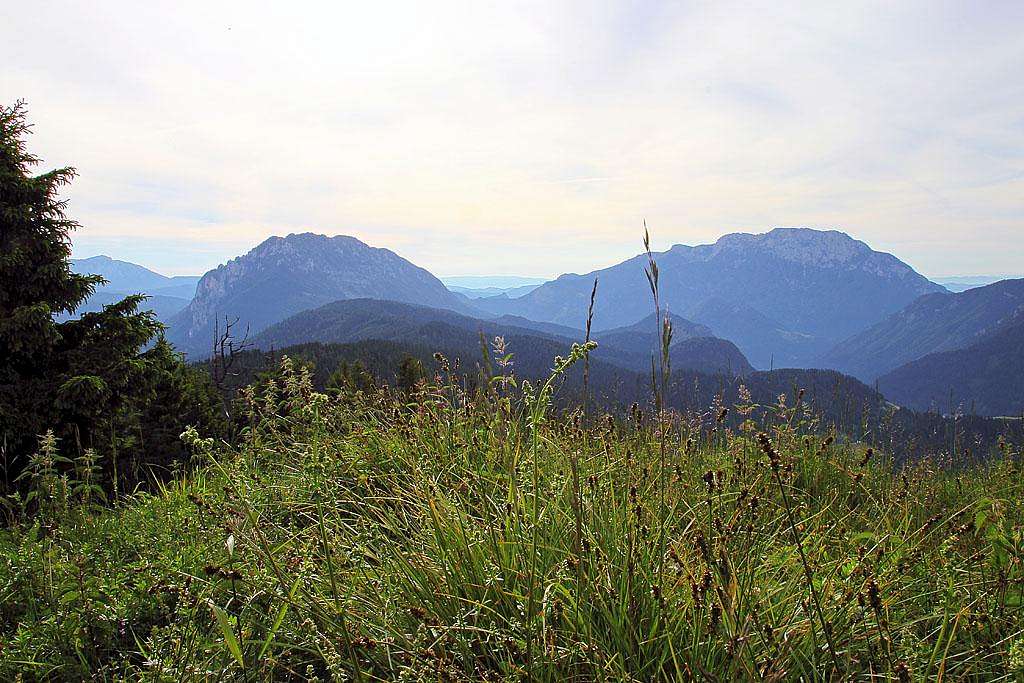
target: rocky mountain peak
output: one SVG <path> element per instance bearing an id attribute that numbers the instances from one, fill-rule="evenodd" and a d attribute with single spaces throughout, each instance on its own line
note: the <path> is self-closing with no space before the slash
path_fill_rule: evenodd
<path id="1" fill-rule="evenodd" d="M 433 275 L 386 249 L 372 247 L 353 237 L 300 233 L 268 238 L 246 253 L 206 273 L 200 281 L 195 298 L 171 323 L 170 338 L 186 351 L 203 352 L 209 347 L 216 324 L 225 317 L 235 318 L 255 332 L 297 313 L 335 301 L 356 298 L 390 300 L 456 310 L 465 309 L 464 300 L 451 292 Z"/>

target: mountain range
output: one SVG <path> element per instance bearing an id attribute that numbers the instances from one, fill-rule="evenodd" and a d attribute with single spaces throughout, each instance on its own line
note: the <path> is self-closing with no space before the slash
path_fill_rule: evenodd
<path id="1" fill-rule="evenodd" d="M 722 308 L 737 307 L 743 314 L 732 321 L 731 338 L 755 365 L 763 368 L 774 357 L 776 365 L 808 367 L 832 345 L 900 309 L 923 294 L 945 291 L 890 254 L 878 252 L 840 232 L 780 227 L 764 234 L 729 234 L 710 245 L 692 246 L 678 245 L 654 255 L 661 272 L 660 298 L 667 310 L 708 326 L 719 336 L 724 336 L 711 321 Z M 642 254 L 614 266 L 583 275 L 565 274 L 518 298 L 496 297 L 477 300 L 474 305 L 494 313 L 507 313 L 579 327 L 586 317 L 591 288 L 596 277 L 599 289 L 594 312 L 594 325 L 598 330 L 636 323 L 637 303 L 651 298 L 644 270 L 648 256 Z"/>
<path id="2" fill-rule="evenodd" d="M 512 287 L 496 287 L 470 288 L 457 285 L 447 284 L 446 286 L 452 291 L 466 296 L 472 299 L 476 299 L 500 296 L 504 296 L 510 298 L 517 298 L 526 294 L 536 289 L 538 285 L 531 284 Z"/>
<path id="3" fill-rule="evenodd" d="M 505 295 L 511 298 L 515 298 L 526 294 L 545 282 L 544 278 L 536 278 L 516 276 L 454 276 L 440 279 L 450 290 L 464 295 L 472 299 Z"/>
<path id="4" fill-rule="evenodd" d="M 160 321 L 165 321 L 186 307 L 194 295 L 200 276 L 165 276 L 136 264 L 101 255 L 83 259 L 72 259 L 70 263 L 73 272 L 84 274 L 94 274 L 102 276 L 107 282 L 97 287 L 96 291 L 75 311 L 75 315 L 100 310 L 103 306 L 115 303 L 132 294 L 145 294 L 149 297 L 142 305 L 142 310 L 152 310 Z"/>
<path id="5" fill-rule="evenodd" d="M 1006 279 L 1014 279 L 1013 276 L 1003 276 L 978 275 L 974 276 L 957 276 L 937 278 L 930 278 L 935 282 L 943 286 L 951 292 L 962 292 L 966 290 L 991 284 Z"/>
<path id="6" fill-rule="evenodd" d="M 114 259 L 108 256 L 102 255 L 88 258 L 71 260 L 72 270 L 77 273 L 102 275 L 107 282 L 103 289 L 116 292 L 141 293 L 152 295 L 170 296 L 190 300 L 194 295 L 200 276 L 166 276 L 136 264 Z"/>
<path id="7" fill-rule="evenodd" d="M 756 368 L 811 367 L 837 370 L 879 387 L 889 400 L 920 410 L 949 410 L 968 405 L 982 415 L 1015 415 L 1024 409 L 1024 390 L 1008 376 L 1020 361 L 1020 314 L 1024 300 L 1024 280 L 1007 280 L 954 293 L 924 278 L 903 262 L 836 231 L 776 229 L 764 234 L 730 234 L 710 245 L 675 247 L 654 255 L 660 270 L 660 300 L 673 325 L 672 368 L 710 375 L 752 377 Z M 391 251 L 372 247 L 354 238 L 303 233 L 271 238 L 200 278 L 169 278 L 137 266 L 103 257 L 75 262 L 75 268 L 104 275 L 111 282 L 90 300 L 89 307 L 139 290 L 153 296 L 148 303 L 169 326 L 167 337 L 194 360 L 209 356 L 215 329 L 237 319 L 235 335 L 249 334 L 261 349 L 278 348 L 309 343 L 364 344 L 374 340 L 419 349 L 432 345 L 479 359 L 481 336 L 514 338 L 519 366 L 541 374 L 549 368 L 552 356 L 584 337 L 583 329 L 595 277 L 598 281 L 592 337 L 600 344 L 593 357 L 597 374 L 609 381 L 626 373 L 649 373 L 661 343 L 645 272 L 646 253 L 587 275 L 568 274 L 544 283 L 450 278 L 447 284 Z M 197 287 L 194 299 L 164 298 L 168 287 Z M 486 296 L 486 288 L 502 289 L 500 296 Z M 452 291 L 466 284 L 472 295 Z M 522 286 L 531 291 L 512 296 Z"/>
<path id="8" fill-rule="evenodd" d="M 362 350 L 348 360 L 366 360 L 376 356 L 390 372 L 405 355 L 419 357 L 426 367 L 434 367 L 433 353 L 440 353 L 447 357 L 460 372 L 473 376 L 485 363 L 484 350 L 491 354 L 497 336 L 513 356 L 511 370 L 519 377 L 532 379 L 545 378 L 550 374 L 554 357 L 566 353 L 572 340 L 543 332 L 478 319 L 451 311 L 398 302 L 366 299 L 354 299 L 335 302 L 297 314 L 266 329 L 253 338 L 254 346 L 264 351 L 301 346 L 312 343 Z M 610 395 L 626 384 L 632 396 L 636 392 L 637 372 L 609 349 L 594 354 L 590 364 L 590 379 L 599 391 Z M 580 391 L 582 377 L 578 371 L 569 375 L 569 391 Z M 390 351 L 390 356 L 383 361 L 379 357 L 381 350 Z M 368 347 L 383 346 L 367 354 Z"/>

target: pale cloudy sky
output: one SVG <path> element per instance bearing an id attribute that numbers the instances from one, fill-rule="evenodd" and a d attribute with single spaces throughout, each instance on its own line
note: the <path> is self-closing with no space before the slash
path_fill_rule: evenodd
<path id="1" fill-rule="evenodd" d="M 891 251 L 928 275 L 1024 273 L 1024 1 L 993 2 L 592 2 L 170 2 L 33 0 L 0 9 L 0 101 L 27 100 L 35 131 L 29 146 L 50 165 L 76 165 L 81 175 L 69 192 L 72 213 L 84 226 L 75 239 L 76 256 L 107 253 L 171 273 L 198 273 L 248 249 L 269 235 L 301 231 L 348 234 L 391 249 L 440 275 L 510 273 L 545 276 L 608 265 L 638 252 L 644 217 L 657 246 L 711 242 L 724 233 L 793 225 L 842 229 L 880 249 Z"/>

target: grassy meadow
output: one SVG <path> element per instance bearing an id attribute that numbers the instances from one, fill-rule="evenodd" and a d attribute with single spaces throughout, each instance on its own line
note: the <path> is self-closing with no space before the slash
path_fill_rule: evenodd
<path id="1" fill-rule="evenodd" d="M 306 370 L 286 360 L 274 377 L 244 391 L 238 408 L 245 427 L 234 444 L 217 443 L 191 430 L 183 435 L 200 463 L 154 491 L 103 504 L 86 462 L 58 469 L 53 444 L 43 443 L 31 469 L 28 497 L 7 505 L 7 527 L 0 532 L 0 678 L 26 680 L 646 681 L 651 680 L 1024 680 L 1022 509 L 1024 477 L 1013 445 L 985 467 L 953 472 L 926 460 L 897 468 L 885 455 L 829 435 L 794 395 L 771 405 L 712 406 L 705 415 L 682 415 L 635 407 L 622 416 L 551 411 L 549 405 L 561 371 L 584 358 L 588 347 L 575 347 L 543 387 L 500 376 L 471 396 L 440 358 L 437 376 L 414 393 L 344 390 L 330 396 L 313 391 Z M 726 427 L 726 412 L 745 418 L 738 429 Z"/>

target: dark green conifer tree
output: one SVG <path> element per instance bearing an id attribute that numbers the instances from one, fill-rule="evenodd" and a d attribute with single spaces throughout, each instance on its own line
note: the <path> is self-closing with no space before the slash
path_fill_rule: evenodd
<path id="1" fill-rule="evenodd" d="M 401 390 L 407 393 L 411 393 L 422 380 L 426 378 L 426 372 L 421 361 L 410 355 L 408 355 L 400 362 L 396 378 L 397 387 Z"/>
<path id="2" fill-rule="evenodd" d="M 33 176 L 38 160 L 26 150 L 26 136 L 30 133 L 23 102 L 0 108 L 0 453 L 0 484 L 10 487 L 43 433 L 51 428 L 60 440 L 60 448 L 73 458 L 89 447 L 106 456 L 107 471 L 122 449 L 136 445 L 142 430 L 137 418 L 144 410 L 146 397 L 156 395 L 161 376 L 153 374 L 156 360 L 168 369 L 167 350 L 142 352 L 162 328 L 150 311 L 140 312 L 143 296 L 130 296 L 106 308 L 58 323 L 54 315 L 74 312 L 103 280 L 99 276 L 75 274 L 70 268 L 71 234 L 79 225 L 66 214 L 67 203 L 59 191 L 75 177 L 74 169 L 66 167 Z"/>
<path id="3" fill-rule="evenodd" d="M 353 393 L 359 391 L 367 392 L 373 390 L 376 385 L 373 377 L 367 369 L 362 360 L 358 359 L 351 363 L 346 360 L 341 361 L 337 368 L 328 378 L 325 388 L 329 394 Z"/>

